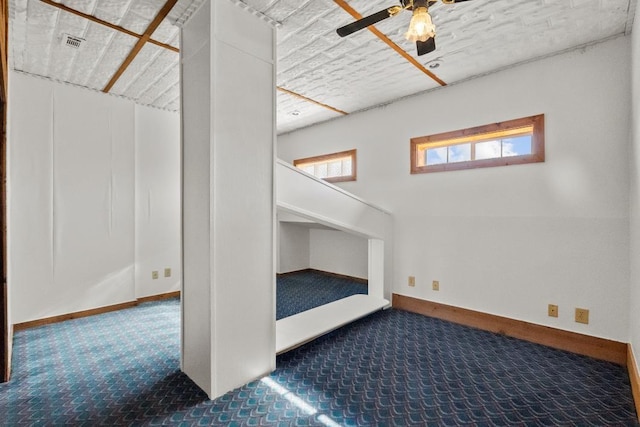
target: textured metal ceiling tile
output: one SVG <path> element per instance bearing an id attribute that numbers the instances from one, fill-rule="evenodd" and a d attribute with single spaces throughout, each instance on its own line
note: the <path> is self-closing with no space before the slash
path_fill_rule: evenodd
<path id="1" fill-rule="evenodd" d="M 170 111 L 177 112 L 179 112 L 181 107 L 180 98 L 180 94 L 178 90 L 178 92 L 173 99 L 160 108 Z"/>
<path id="2" fill-rule="evenodd" d="M 147 44 L 125 72 L 112 90 L 112 92 L 140 102 L 144 98 L 145 105 L 153 103 L 148 94 L 154 86 L 161 86 L 161 81 L 168 73 L 173 75 L 178 71 L 177 53 L 153 45 Z M 163 106 L 153 104 L 161 109 Z"/>
<path id="3" fill-rule="evenodd" d="M 21 48 L 23 51 L 17 52 L 20 57 L 20 65 L 16 64 L 17 70 L 40 75 L 45 75 L 50 57 L 51 46 L 56 42 L 57 37 L 56 30 L 58 15 L 51 13 L 50 7 L 38 1 L 26 1 L 24 14 L 19 14 L 19 17 L 24 19 L 20 33 L 22 40 L 12 49 Z"/>
<path id="4" fill-rule="evenodd" d="M 125 96 L 132 99 L 136 99 L 137 95 L 140 91 L 140 85 L 145 87 L 155 81 L 158 78 L 148 71 L 149 67 L 155 60 L 165 49 L 149 43 L 146 43 L 129 66 L 114 85 L 110 92 L 116 94 Z M 176 53 L 171 52 L 175 61 Z"/>
<path id="5" fill-rule="evenodd" d="M 8 25 L 9 29 L 9 65 L 12 69 L 21 70 L 24 68 L 24 61 L 27 54 L 26 47 L 27 19 L 27 0 L 10 0 L 9 7 L 9 21 Z"/>
<path id="6" fill-rule="evenodd" d="M 589 44 L 630 32 L 637 0 L 474 0 L 452 5 L 439 2 L 430 8 L 436 28 L 437 51 L 420 57 L 416 56 L 415 45 L 404 38 L 411 14 L 406 11 L 375 25 L 397 45 L 447 83 L 453 83 L 517 64 Z M 344 111 L 354 112 L 423 91 L 438 88 L 438 84 L 367 30 L 363 30 L 344 38 L 337 36 L 335 29 L 355 20 L 332 0 L 241 0 L 250 8 L 281 24 L 277 30 L 277 81 L 282 87 Z M 10 65 L 14 69 L 101 90 L 130 51 L 137 39 L 81 19 L 36 0 L 10 0 Z M 180 108 L 178 54 L 148 44 L 113 88 L 113 92 L 143 104 L 171 110 Z M 142 34 L 162 6 L 165 0 L 60 0 L 63 4 Z M 278 92 L 278 130 L 283 132 L 339 116 L 335 112 L 296 97 Z M 179 27 L 185 22 L 205 0 L 180 0 L 151 37 L 175 47 L 179 46 Z M 348 0 L 349 5 L 365 16 L 396 4 L 396 0 Z M 86 39 L 83 49 L 72 50 L 61 45 L 62 34 L 69 34 Z"/>
<path id="7" fill-rule="evenodd" d="M 173 107 L 170 107 L 170 105 L 175 105 L 175 101 L 179 100 L 180 94 L 180 83 L 178 79 L 175 79 L 173 84 L 169 86 L 158 96 L 154 100 L 153 105 L 161 108 L 170 110 L 174 108 L 173 111 L 179 111 L 179 105 L 177 108 Z"/>
<path id="8" fill-rule="evenodd" d="M 277 127 L 279 133 L 287 132 L 298 128 L 334 118 L 340 117 L 341 115 L 317 105 L 305 101 L 285 93 L 277 92 Z"/>
<path id="9" fill-rule="evenodd" d="M 85 34 L 84 35 L 85 40 L 82 47 L 77 53 L 67 78 L 61 80 L 80 85 L 92 87 L 96 89 L 102 89 L 102 87 L 94 86 L 89 86 L 91 77 L 94 73 L 101 62 L 103 57 L 110 48 L 113 41 L 117 33 L 110 29 L 98 24 L 93 23 L 89 23 Z M 132 44 L 134 39 L 131 39 Z"/>
<path id="10" fill-rule="evenodd" d="M 120 25 L 139 34 L 143 34 L 164 4 L 164 1 L 152 0 L 136 0 L 127 11 L 127 12 L 121 20 Z"/>
<path id="11" fill-rule="evenodd" d="M 107 48 L 103 50 L 102 54 L 96 61 L 92 71 L 88 76 L 87 83 L 88 87 L 101 90 L 105 87 L 119 68 L 124 60 L 130 52 L 137 41 L 137 39 L 122 33 L 115 32 Z"/>
<path id="12" fill-rule="evenodd" d="M 90 0 L 86 1 L 82 0 L 63 0 L 61 1 L 57 0 L 53 0 L 55 1 L 76 10 L 86 14 L 93 15 L 96 8 L 97 0 Z M 122 2 L 117 0 L 113 3 L 120 3 Z"/>
<path id="13" fill-rule="evenodd" d="M 163 43 L 169 44 L 175 47 L 179 47 L 179 28 L 176 26 L 171 24 L 165 19 L 152 34 L 152 38 L 159 41 Z"/>
<path id="14" fill-rule="evenodd" d="M 178 66 L 176 62 L 176 65 L 167 69 L 163 74 L 158 77 L 156 84 L 151 85 L 140 94 L 137 101 L 145 105 L 153 105 L 162 108 L 158 103 L 158 100 L 166 96 L 169 91 L 179 95 L 179 79 L 180 75 Z"/>
<path id="15" fill-rule="evenodd" d="M 121 25 L 121 18 L 126 15 L 128 11 L 136 0 L 114 0 L 112 1 L 103 1 L 97 2 L 93 15 L 98 18 L 116 25 Z M 69 4 L 70 8 L 75 6 Z"/>

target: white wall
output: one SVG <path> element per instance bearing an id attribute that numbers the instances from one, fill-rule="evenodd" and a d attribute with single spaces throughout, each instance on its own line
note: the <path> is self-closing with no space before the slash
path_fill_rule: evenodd
<path id="1" fill-rule="evenodd" d="M 11 289 L 12 323 L 16 323 L 129 301 L 135 299 L 134 276 L 134 110 L 133 103 L 109 96 L 12 73 L 10 81 L 12 93 L 10 106 L 12 110 L 9 139 L 9 285 Z"/>
<path id="2" fill-rule="evenodd" d="M 180 189 L 181 175 L 180 119 L 179 114 L 136 105 L 135 109 L 136 127 L 136 266 L 135 270 L 136 298 L 166 293 L 180 290 L 182 273 L 181 264 L 181 206 Z M 171 268 L 170 277 L 165 277 L 164 268 Z M 159 279 L 152 279 L 152 271 L 158 271 Z"/>
<path id="3" fill-rule="evenodd" d="M 277 237 L 278 243 L 278 250 L 277 273 L 280 274 L 302 270 L 310 268 L 310 230 L 308 226 L 286 222 L 278 222 L 278 233 Z"/>
<path id="4" fill-rule="evenodd" d="M 314 269 L 365 279 L 368 279 L 368 239 L 336 230 L 310 229 L 310 267 Z"/>
<path id="5" fill-rule="evenodd" d="M 328 229 L 322 226 L 280 221 L 278 225 L 278 274 L 287 273 L 311 268 L 318 270 L 360 278 L 367 279 L 368 275 L 368 239 L 341 231 Z"/>
<path id="6" fill-rule="evenodd" d="M 339 184 L 343 188 L 391 211 L 394 217 L 394 292 L 554 327 L 627 342 L 629 321 L 628 146 L 630 87 L 628 38 L 619 38 L 609 42 L 513 68 L 278 137 L 278 154 L 286 160 L 358 148 L 358 181 Z M 417 175 L 409 175 L 409 138 L 459 129 L 543 113 L 546 118 L 546 163 Z M 590 308 L 590 325 L 582 325 L 573 321 L 574 307 Z M 560 318 L 546 317 L 549 302 L 560 305 Z M 407 287 L 408 275 L 416 275 L 417 287 Z M 430 291 L 433 279 L 440 280 L 440 292 Z"/>
<path id="7" fill-rule="evenodd" d="M 9 275 L 11 324 L 132 301 L 139 297 L 163 293 L 179 289 L 180 268 L 179 115 L 136 106 L 131 101 L 12 72 L 8 144 L 9 206 Z M 163 267 L 172 267 L 172 278 L 163 278 Z M 151 269 L 160 271 L 160 279 L 151 281 Z"/>
<path id="8" fill-rule="evenodd" d="M 632 38 L 631 58 L 632 64 L 631 72 L 632 78 L 631 82 L 632 86 L 631 96 L 632 102 L 631 136 L 632 140 L 630 154 L 631 169 L 630 174 L 630 224 L 631 256 L 630 305 L 629 309 L 630 317 L 630 328 L 629 340 L 636 358 L 636 363 L 640 368 L 640 317 L 637 313 L 640 313 L 640 31 L 633 31 Z M 640 8 L 636 8 L 635 24 L 640 24 Z"/>

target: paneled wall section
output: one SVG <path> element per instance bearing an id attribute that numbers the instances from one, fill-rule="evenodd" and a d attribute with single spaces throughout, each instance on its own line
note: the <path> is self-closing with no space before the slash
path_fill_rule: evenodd
<path id="1" fill-rule="evenodd" d="M 139 189 L 148 188 L 148 176 L 142 176 L 160 161 L 167 177 L 179 175 L 179 159 L 174 156 L 179 147 L 179 117 L 158 111 L 135 107 L 130 101 L 17 73 L 11 73 L 12 96 L 9 141 L 9 283 L 13 324 L 132 301 L 138 297 L 177 289 L 177 281 L 164 280 L 156 289 L 142 285 L 138 293 L 136 289 L 136 253 L 143 264 L 157 252 L 170 248 L 172 260 L 162 261 L 179 267 L 179 246 L 176 238 L 145 242 L 145 234 L 136 235 L 136 230 L 144 232 L 145 228 L 136 226 L 136 206 L 155 206 L 153 227 L 173 237 L 179 232 L 179 218 L 174 213 L 180 200 L 174 186 L 153 188 L 153 198 L 140 191 L 145 200 L 136 200 L 136 169 L 138 173 Z M 153 154 L 140 156 L 143 164 L 136 166 L 136 142 L 141 140 L 140 153 L 146 153 L 151 139 L 154 145 Z M 161 211 L 172 213 L 154 217 Z M 153 133 L 155 128 L 167 131 Z"/>

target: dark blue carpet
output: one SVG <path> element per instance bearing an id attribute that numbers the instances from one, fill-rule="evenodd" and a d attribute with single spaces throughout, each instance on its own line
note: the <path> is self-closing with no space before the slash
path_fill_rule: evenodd
<path id="1" fill-rule="evenodd" d="M 367 285 L 349 279 L 332 276 L 314 271 L 304 271 L 296 273 L 283 275 L 277 278 L 277 297 L 276 318 L 281 319 L 324 304 L 356 294 L 367 294 Z"/>
<path id="2" fill-rule="evenodd" d="M 637 426 L 628 377 L 624 367 L 402 311 L 390 310 L 376 313 L 277 358 L 277 371 L 211 402 L 179 369 L 179 304 L 177 300 L 142 304 L 137 308 L 21 331 L 15 337 L 13 380 L 0 386 L 0 426 L 37 425 L 109 426 L 120 425 L 318 426 L 355 425 L 394 426 L 418 425 L 423 426 L 471 425 L 480 426 Z"/>

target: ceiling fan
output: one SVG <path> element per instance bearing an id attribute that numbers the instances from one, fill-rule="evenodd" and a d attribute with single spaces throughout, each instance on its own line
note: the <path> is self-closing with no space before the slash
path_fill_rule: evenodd
<path id="1" fill-rule="evenodd" d="M 400 5 L 395 5 L 346 25 L 337 29 L 337 35 L 344 37 L 397 14 L 404 10 L 409 10 L 413 13 L 408 30 L 405 36 L 409 41 L 416 42 L 417 46 L 417 52 L 419 56 L 432 52 L 436 49 L 435 40 L 435 27 L 427 9 L 438 1 L 435 0 L 400 0 Z M 464 2 L 470 0 L 440 0 L 445 4 L 452 4 Z"/>

